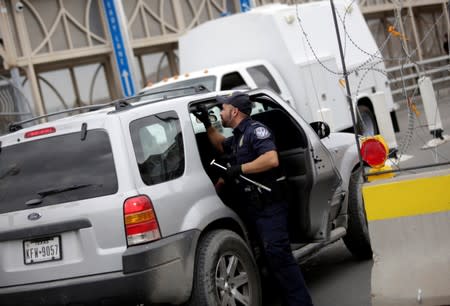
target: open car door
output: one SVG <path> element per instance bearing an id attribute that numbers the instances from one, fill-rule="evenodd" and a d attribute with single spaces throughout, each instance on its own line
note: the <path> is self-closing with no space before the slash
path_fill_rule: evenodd
<path id="1" fill-rule="evenodd" d="M 330 208 L 334 201 L 343 199 L 339 189 L 341 178 L 329 152 L 321 142 L 318 136 L 304 120 L 284 102 L 275 100 L 279 97 L 274 97 L 261 90 L 255 94 L 251 94 L 252 100 L 256 102 L 251 117 L 269 127 L 274 135 L 279 155 L 280 163 L 287 181 L 287 196 L 289 204 L 289 226 L 291 243 L 304 243 L 322 241 L 328 239 L 331 230 L 330 221 Z"/>

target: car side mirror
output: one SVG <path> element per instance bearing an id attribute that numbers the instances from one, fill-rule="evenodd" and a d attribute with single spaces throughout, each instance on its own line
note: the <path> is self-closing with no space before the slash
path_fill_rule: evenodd
<path id="1" fill-rule="evenodd" d="M 329 125 L 325 122 L 319 121 L 315 121 L 317 122 L 313 122 L 309 124 L 319 137 L 321 139 L 329 136 L 330 134 L 330 129 Z"/>

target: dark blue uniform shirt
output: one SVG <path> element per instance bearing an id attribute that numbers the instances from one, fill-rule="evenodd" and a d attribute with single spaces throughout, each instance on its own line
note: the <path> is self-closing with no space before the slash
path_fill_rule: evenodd
<path id="1" fill-rule="evenodd" d="M 232 155 L 235 159 L 231 164 L 242 164 L 250 162 L 254 160 L 261 155 L 265 153 L 276 149 L 273 136 L 270 130 L 263 124 L 257 121 L 252 120 L 249 116 L 240 122 L 240 123 L 233 131 L 233 136 L 226 139 L 223 144 L 224 152 Z M 275 178 L 275 174 L 273 170 L 251 175 L 245 175 L 256 180 L 259 180 L 260 183 L 272 185 Z"/>

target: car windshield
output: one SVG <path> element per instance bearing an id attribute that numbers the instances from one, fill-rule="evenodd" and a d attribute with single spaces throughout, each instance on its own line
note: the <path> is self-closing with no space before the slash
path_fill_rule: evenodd
<path id="1" fill-rule="evenodd" d="M 209 91 L 214 91 L 216 84 L 216 76 L 209 76 L 196 78 L 180 81 L 157 87 L 146 90 L 140 94 L 145 94 L 138 101 L 147 100 L 155 100 L 178 97 L 180 96 L 191 95 L 196 93 L 195 87 L 199 86 L 203 86 Z"/>
<path id="2" fill-rule="evenodd" d="M 105 130 L 88 130 L 85 140 L 81 140 L 80 133 L 65 134 L 17 144 L 11 146 L 3 147 L 0 153 L 0 214 L 2 213 L 26 209 L 35 204 L 40 207 L 54 204 L 102 196 L 115 193 L 118 187 L 117 179 L 111 146 L 108 135 Z"/>

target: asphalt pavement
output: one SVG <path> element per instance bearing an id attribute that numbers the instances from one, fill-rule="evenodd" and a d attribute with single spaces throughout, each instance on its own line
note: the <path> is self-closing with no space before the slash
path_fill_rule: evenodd
<path id="1" fill-rule="evenodd" d="M 301 269 L 310 292 L 315 306 L 362 306 L 371 305 L 370 292 L 371 268 L 372 270 L 373 260 L 360 261 L 356 260 L 346 248 L 342 240 L 326 247 L 320 251 L 301 265 Z M 265 306 L 282 306 L 281 299 L 275 286 L 265 282 L 263 300 Z"/>
<path id="2" fill-rule="evenodd" d="M 370 305 L 370 286 L 371 272 L 373 260 L 360 261 L 355 259 L 346 248 L 343 242 L 339 241 L 325 249 L 301 266 L 313 299 L 314 305 L 319 306 L 331 305 L 340 306 L 357 306 Z"/>

